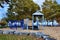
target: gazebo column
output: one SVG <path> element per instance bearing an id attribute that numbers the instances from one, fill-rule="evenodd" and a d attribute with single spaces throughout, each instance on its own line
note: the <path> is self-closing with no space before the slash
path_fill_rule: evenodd
<path id="1" fill-rule="evenodd" d="M 42 20 L 44 21 L 44 16 L 42 16 Z"/>
<path id="2" fill-rule="evenodd" d="M 44 20 L 44 16 L 42 16 L 42 24 Z M 44 29 L 43 23 L 42 25 L 42 29 Z"/>
<path id="3" fill-rule="evenodd" d="M 34 16 L 32 16 L 32 31 L 34 28 Z"/>

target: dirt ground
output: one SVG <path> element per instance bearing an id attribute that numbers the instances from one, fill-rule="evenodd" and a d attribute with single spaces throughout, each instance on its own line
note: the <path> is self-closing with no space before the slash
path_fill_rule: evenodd
<path id="1" fill-rule="evenodd" d="M 40 30 L 23 30 L 20 28 L 16 29 L 18 30 L 7 28 L 0 29 L 1 30 L 5 30 L 3 31 L 8 30 L 13 30 L 23 32 L 44 32 L 44 33 L 49 35 L 54 38 L 58 40 L 60 40 L 60 27 L 43 27 L 43 30 L 42 27 L 40 27 Z"/>

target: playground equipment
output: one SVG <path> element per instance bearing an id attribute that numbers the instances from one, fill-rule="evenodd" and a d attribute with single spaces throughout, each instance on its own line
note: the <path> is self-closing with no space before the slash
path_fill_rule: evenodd
<path id="1" fill-rule="evenodd" d="M 54 26 L 57 26 L 58 24 L 56 20 L 53 20 L 53 22 L 48 20 L 48 22 L 47 22 L 47 20 L 44 20 L 44 14 L 43 14 L 38 11 L 32 14 L 32 29 L 39 29 L 39 26 L 42 26 L 43 27 L 43 26 L 47 26 L 48 25 L 48 26 L 51 26 L 54 25 Z M 29 18 L 26 18 L 26 21 L 24 21 L 24 19 L 18 21 L 18 20 L 9 20 L 8 25 L 10 28 L 16 28 L 17 29 L 17 27 L 21 27 L 22 29 L 25 29 L 25 28 L 28 30 L 28 23 L 29 23 Z M 48 24 L 47 23 L 48 23 Z M 52 24 L 53 23 L 53 24 Z"/>
<path id="2" fill-rule="evenodd" d="M 10 28 L 14 28 L 18 29 L 16 28 L 21 27 L 23 30 L 24 28 L 24 20 L 19 20 L 21 21 L 15 20 L 9 20 L 8 25 Z"/>
<path id="3" fill-rule="evenodd" d="M 8 25 L 11 29 L 14 28 L 18 29 L 16 28 L 21 27 L 23 29 L 25 29 L 25 27 L 28 31 L 28 23 L 29 19 L 27 17 L 25 22 L 24 24 L 24 19 L 20 20 L 21 21 L 15 20 L 9 20 Z"/>
<path id="4" fill-rule="evenodd" d="M 32 29 L 36 29 L 34 28 L 39 29 L 39 26 L 42 25 L 42 21 L 44 20 L 44 15 L 38 11 L 32 14 Z"/>
<path id="5" fill-rule="evenodd" d="M 28 28 L 29 18 L 27 17 L 24 22 L 24 26 L 28 31 Z"/>

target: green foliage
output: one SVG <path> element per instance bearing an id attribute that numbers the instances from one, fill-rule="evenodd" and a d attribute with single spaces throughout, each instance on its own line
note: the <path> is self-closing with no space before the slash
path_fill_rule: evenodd
<path id="1" fill-rule="evenodd" d="M 7 18 L 5 19 L 10 20 L 18 20 L 23 19 L 27 17 L 30 17 L 28 18 L 32 19 L 32 13 L 36 12 L 35 11 L 40 9 L 40 7 L 36 4 L 32 1 L 34 0 L 10 0 L 12 1 L 8 0 L 0 0 L 0 4 L 4 2 L 3 1 L 7 2 L 10 6 L 9 10 L 8 8 Z M 16 15 L 12 12 L 15 12 L 19 15 Z M 0 6 L 2 6 L 1 4 Z"/>
<path id="2" fill-rule="evenodd" d="M 24 36 L 12 35 L 0 35 L 0 40 L 36 40 L 36 38 L 31 36 Z"/>
<path id="3" fill-rule="evenodd" d="M 6 21 L 1 21 L 0 24 L 0 28 L 6 28 L 6 23 L 7 25 Z"/>
<path id="4" fill-rule="evenodd" d="M 7 16 L 8 16 L 8 19 L 11 19 L 11 20 L 13 19 L 15 20 L 16 19 L 17 20 L 23 19 L 27 17 L 29 17 L 31 19 L 32 18 L 32 13 L 34 13 L 35 11 L 40 9 L 39 6 L 36 4 L 32 0 L 18 0 L 18 2 L 16 0 L 12 0 L 11 4 L 10 4 L 10 8 L 9 9 L 10 12 L 8 12 Z M 15 16 L 15 15 L 12 15 L 13 14 L 9 15 L 10 13 L 15 12 L 19 15 Z M 17 3 L 16 2 L 17 2 Z M 11 18 L 12 18 L 12 19 Z"/>
<path id="5" fill-rule="evenodd" d="M 57 0 L 52 1 L 54 0 L 48 0 L 50 1 L 46 0 L 45 1 L 42 6 L 43 8 L 42 7 L 42 11 L 44 14 L 46 19 L 49 20 L 56 19 L 56 21 L 58 17 L 60 17 L 60 16 L 57 16 L 60 14 L 60 5 L 55 1 Z"/>

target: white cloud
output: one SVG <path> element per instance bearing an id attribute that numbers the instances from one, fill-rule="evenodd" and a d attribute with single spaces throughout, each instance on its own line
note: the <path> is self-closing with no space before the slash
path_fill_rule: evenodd
<path id="1" fill-rule="evenodd" d="M 42 5 L 44 4 L 42 3 L 46 0 L 33 0 L 34 2 L 40 6 L 41 10 L 42 10 L 41 4 Z"/>
<path id="2" fill-rule="evenodd" d="M 45 0 L 32 0 L 39 5 L 42 5 Z"/>

